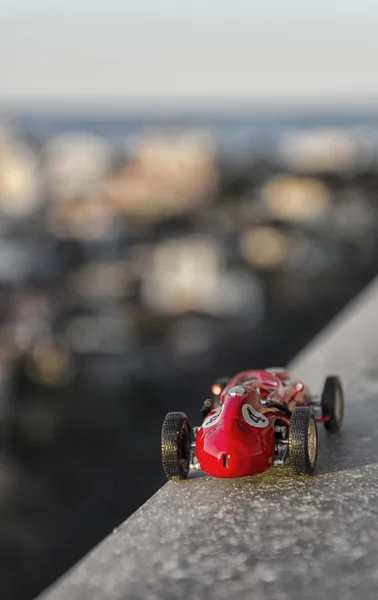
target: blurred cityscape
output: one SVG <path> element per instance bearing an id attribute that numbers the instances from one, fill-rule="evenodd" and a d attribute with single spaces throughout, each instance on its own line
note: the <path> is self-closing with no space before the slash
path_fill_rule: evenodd
<path id="1" fill-rule="evenodd" d="M 0 598 L 31 598 L 60 575 L 164 483 L 159 446 L 161 421 L 168 410 L 185 410 L 195 424 L 213 378 L 248 367 L 286 364 L 378 271 L 378 120 L 367 117 L 297 118 L 208 117 L 103 119 L 4 117 L 0 125 L 0 545 Z"/>

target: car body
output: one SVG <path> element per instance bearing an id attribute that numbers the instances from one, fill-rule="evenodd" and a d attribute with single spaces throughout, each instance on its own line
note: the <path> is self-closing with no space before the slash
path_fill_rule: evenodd
<path id="1" fill-rule="evenodd" d="M 264 471 L 270 466 L 275 455 L 275 426 L 289 426 L 290 420 L 289 414 L 274 407 L 269 408 L 260 401 L 269 399 L 286 406 L 291 411 L 298 406 L 309 406 L 311 397 L 308 388 L 291 382 L 288 374 L 284 376 L 265 370 L 242 371 L 232 378 L 221 394 L 220 405 L 209 413 L 199 429 L 196 438 L 196 456 L 202 470 L 211 476 L 220 477 L 238 477 L 255 474 Z"/>
<path id="2" fill-rule="evenodd" d="M 210 476 L 224 478 L 250 476 L 265 471 L 271 466 L 282 466 L 290 456 L 293 470 L 299 474 L 312 474 L 316 467 L 318 448 L 317 423 L 323 422 L 327 430 L 335 434 L 340 428 L 343 416 L 343 395 L 341 383 L 337 376 L 329 376 L 326 381 L 320 403 L 311 393 L 309 389 L 303 382 L 292 379 L 286 368 L 270 368 L 261 370 L 248 370 L 237 373 L 219 391 L 219 402 L 207 401 L 203 422 L 191 433 L 190 454 L 188 458 L 190 427 L 185 413 L 170 413 L 171 424 L 177 418 L 175 443 L 175 429 L 172 425 L 170 466 L 174 464 L 176 450 L 178 461 L 186 461 L 181 474 L 165 469 L 167 475 L 171 480 L 183 479 L 182 473 L 198 468 Z M 187 423 L 186 433 L 177 425 Z M 164 458 L 164 443 L 162 443 L 163 464 L 167 463 Z M 168 439 L 163 430 L 162 442 Z"/>

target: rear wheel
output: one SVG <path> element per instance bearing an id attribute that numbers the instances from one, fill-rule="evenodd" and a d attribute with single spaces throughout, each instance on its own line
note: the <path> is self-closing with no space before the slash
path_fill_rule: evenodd
<path id="1" fill-rule="evenodd" d="M 293 410 L 290 421 L 289 432 L 289 454 L 291 466 L 295 473 L 301 475 L 309 475 L 313 473 L 316 467 L 318 451 L 318 438 L 316 420 L 313 410 L 309 407 L 298 407 Z"/>
<path id="2" fill-rule="evenodd" d="M 189 473 L 190 463 L 190 455 L 192 438 L 192 434 L 187 415 L 182 412 L 171 412 L 166 415 L 163 423 L 161 435 L 161 442 L 162 462 L 164 471 L 168 479 L 175 481 L 186 479 Z"/>
<path id="3" fill-rule="evenodd" d="M 324 425 L 327 431 L 331 433 L 336 433 L 340 430 L 343 419 L 344 409 L 344 399 L 342 385 L 338 376 L 328 376 L 326 379 L 322 395 L 322 410 L 323 416 L 328 416 L 329 420 L 324 422 Z"/>

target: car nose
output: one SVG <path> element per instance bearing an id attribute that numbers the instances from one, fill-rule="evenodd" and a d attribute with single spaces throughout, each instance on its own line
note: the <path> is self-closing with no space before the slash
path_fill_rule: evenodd
<path id="1" fill-rule="evenodd" d="M 217 468 L 220 476 L 227 477 L 235 477 L 249 473 L 251 468 L 251 456 L 240 448 L 231 446 L 226 451 L 218 453 L 217 460 L 218 465 Z"/>
<path id="2" fill-rule="evenodd" d="M 239 419 L 235 419 L 230 423 L 228 423 L 228 427 L 223 429 L 222 443 L 218 443 L 216 453 L 218 464 L 225 469 L 232 469 L 233 465 L 239 464 L 245 460 L 250 456 L 250 451 L 253 445 L 251 433 L 243 424 Z"/>

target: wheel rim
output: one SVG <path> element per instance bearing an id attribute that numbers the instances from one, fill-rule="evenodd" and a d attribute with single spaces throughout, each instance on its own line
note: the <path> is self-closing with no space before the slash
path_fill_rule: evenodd
<path id="1" fill-rule="evenodd" d="M 316 459 L 317 449 L 317 435 L 316 424 L 314 420 L 315 419 L 311 419 L 309 423 L 308 430 L 308 443 L 307 441 L 308 449 L 309 462 L 313 465 Z"/>
<path id="2" fill-rule="evenodd" d="M 342 403 L 340 390 L 337 390 L 335 395 L 334 410 L 334 417 L 337 423 L 341 420 L 342 414 Z"/>
<path id="3" fill-rule="evenodd" d="M 190 450 L 191 444 L 190 435 L 187 424 L 185 423 L 180 430 L 178 448 L 178 461 L 185 472 L 189 469 L 190 457 Z"/>

